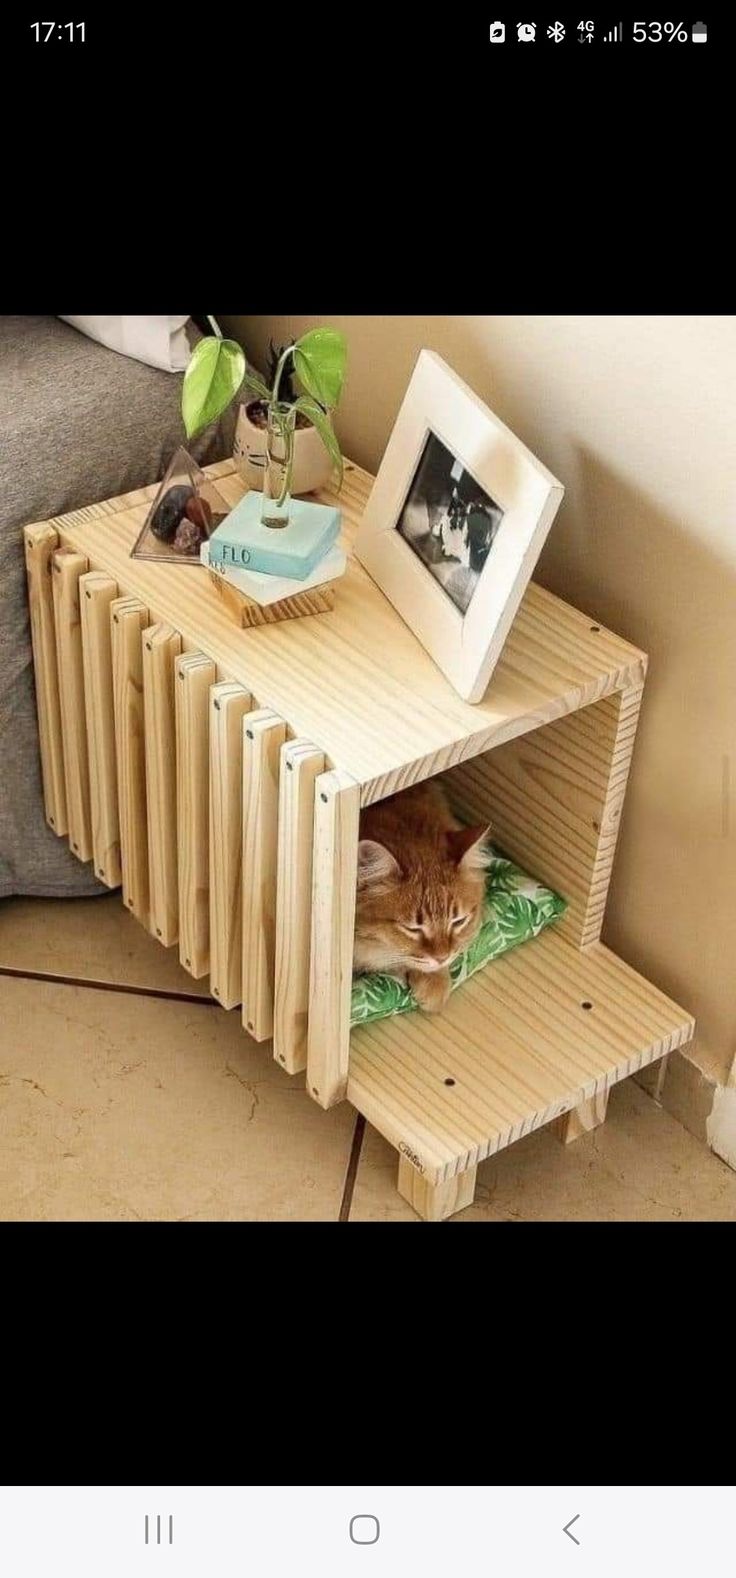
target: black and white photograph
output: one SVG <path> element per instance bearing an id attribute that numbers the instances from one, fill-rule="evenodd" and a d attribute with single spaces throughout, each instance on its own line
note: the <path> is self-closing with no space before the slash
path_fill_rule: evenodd
<path id="1" fill-rule="evenodd" d="M 423 562 L 461 613 L 467 613 L 503 517 L 503 510 L 480 486 L 462 464 L 433 433 L 429 435 L 396 528 L 412 550 Z"/>

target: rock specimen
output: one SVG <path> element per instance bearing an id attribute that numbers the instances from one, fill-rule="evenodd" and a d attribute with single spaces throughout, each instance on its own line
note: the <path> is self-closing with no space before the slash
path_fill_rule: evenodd
<path id="1" fill-rule="evenodd" d="M 203 528 L 185 516 L 177 528 L 172 545 L 176 552 L 183 554 L 198 556 L 200 547 L 207 535 Z"/>
<path id="2" fill-rule="evenodd" d="M 176 533 L 190 499 L 195 500 L 194 490 L 188 485 L 175 485 L 168 490 L 161 500 L 151 519 L 150 530 L 157 539 L 163 542 L 172 542 Z"/>
<path id="3" fill-rule="evenodd" d="M 212 523 L 212 510 L 206 499 L 193 493 L 188 500 L 185 507 L 185 513 L 189 521 L 202 528 L 205 535 L 209 533 Z"/>

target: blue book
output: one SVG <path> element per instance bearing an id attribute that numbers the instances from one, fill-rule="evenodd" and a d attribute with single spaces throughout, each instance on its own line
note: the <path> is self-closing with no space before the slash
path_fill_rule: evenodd
<path id="1" fill-rule="evenodd" d="M 289 524 L 282 528 L 264 526 L 261 521 L 262 497 L 260 492 L 250 491 L 209 537 L 209 560 L 211 564 L 286 577 L 299 581 L 306 579 L 314 570 L 339 536 L 341 516 L 338 508 L 297 499 L 291 499 Z"/>

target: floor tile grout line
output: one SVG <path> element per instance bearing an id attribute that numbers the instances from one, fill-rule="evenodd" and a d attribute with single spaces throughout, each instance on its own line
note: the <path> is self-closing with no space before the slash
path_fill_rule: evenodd
<path id="1" fill-rule="evenodd" d="M 134 995 L 176 1002 L 204 1004 L 209 1007 L 219 1007 L 215 999 L 208 995 L 189 993 L 181 993 L 176 991 L 118 983 L 112 983 L 46 972 L 37 972 L 0 966 L 0 977 L 30 980 L 79 987 L 95 991 L 104 991 L 126 995 Z"/>
<path id="2" fill-rule="evenodd" d="M 357 1113 L 356 1119 L 338 1219 L 341 1222 L 349 1220 L 354 1190 L 365 1131 L 366 1121 L 362 1113 Z"/>

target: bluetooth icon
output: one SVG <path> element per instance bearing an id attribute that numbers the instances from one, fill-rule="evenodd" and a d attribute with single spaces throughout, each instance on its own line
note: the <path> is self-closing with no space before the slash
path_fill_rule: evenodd
<path id="1" fill-rule="evenodd" d="M 564 25 L 560 22 L 556 22 L 547 29 L 547 36 L 556 43 L 561 43 L 565 36 L 565 30 Z"/>

